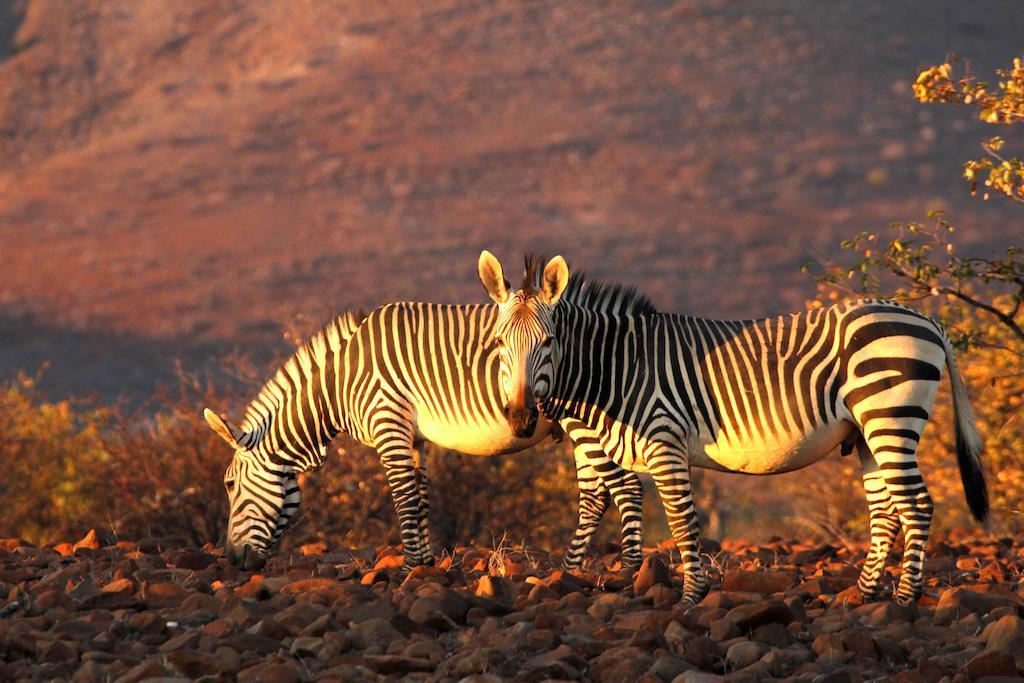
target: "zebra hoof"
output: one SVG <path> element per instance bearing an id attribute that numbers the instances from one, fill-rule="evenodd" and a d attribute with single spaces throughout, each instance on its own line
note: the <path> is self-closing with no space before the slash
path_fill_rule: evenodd
<path id="1" fill-rule="evenodd" d="M 920 594 L 910 595 L 900 595 L 898 594 L 894 596 L 894 600 L 898 605 L 903 606 L 911 606 L 917 603 L 920 597 Z"/>

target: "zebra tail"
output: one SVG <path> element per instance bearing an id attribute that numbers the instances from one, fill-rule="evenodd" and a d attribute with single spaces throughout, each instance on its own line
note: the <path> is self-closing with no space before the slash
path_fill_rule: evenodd
<path id="1" fill-rule="evenodd" d="M 983 451 L 983 441 L 977 429 L 974 412 L 959 372 L 954 351 L 949 341 L 945 338 L 945 355 L 951 386 L 956 426 L 955 430 L 956 438 L 957 462 L 968 506 L 975 519 L 980 522 L 985 522 L 989 514 L 989 501 L 986 481 L 980 458 Z"/>

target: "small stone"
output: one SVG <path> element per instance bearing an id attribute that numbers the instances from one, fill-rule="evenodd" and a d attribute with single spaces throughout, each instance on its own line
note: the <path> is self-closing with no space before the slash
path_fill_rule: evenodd
<path id="1" fill-rule="evenodd" d="M 985 629 L 983 635 L 987 636 L 986 649 L 1006 653 L 1011 655 L 1024 652 L 1024 620 L 1014 615 L 1005 615 Z"/>
<path id="2" fill-rule="evenodd" d="M 355 625 L 352 630 L 352 639 L 354 644 L 361 649 L 373 647 L 379 648 L 383 653 L 393 641 L 404 640 L 404 636 L 386 619 L 376 618 L 366 620 Z"/>
<path id="3" fill-rule="evenodd" d="M 727 591 L 735 591 L 767 594 L 783 592 L 796 584 L 799 580 L 799 574 L 795 571 L 758 571 L 730 570 L 725 573 L 723 581 L 723 589 Z"/>
<path id="4" fill-rule="evenodd" d="M 302 679 L 297 669 L 285 664 L 273 664 L 260 663 L 241 671 L 237 675 L 237 683 L 299 683 Z"/>
<path id="5" fill-rule="evenodd" d="M 498 576 L 484 575 L 479 580 L 475 593 L 476 596 L 484 597 L 506 606 L 511 607 L 515 601 L 517 595 L 514 584 L 507 578 Z"/>
<path id="6" fill-rule="evenodd" d="M 604 651 L 591 662 L 588 675 L 591 679 L 600 683 L 616 683 L 635 680 L 644 674 L 653 664 L 653 659 L 641 650 L 631 647 L 614 647 Z"/>
<path id="7" fill-rule="evenodd" d="M 645 595 L 650 588 L 656 585 L 672 588 L 672 572 L 663 560 L 660 554 L 652 554 L 645 558 L 633 581 L 634 590 L 637 595 Z"/>
<path id="8" fill-rule="evenodd" d="M 199 571 L 203 570 L 217 562 L 217 557 L 208 553 L 198 552 L 187 552 L 176 558 L 174 562 L 174 566 L 195 571 Z"/>
<path id="9" fill-rule="evenodd" d="M 159 651 L 165 653 L 181 649 L 194 649 L 198 644 L 201 637 L 201 633 L 197 631 L 188 631 L 190 632 L 181 633 L 172 637 L 160 646 Z"/>
<path id="10" fill-rule="evenodd" d="M 793 619 L 792 611 L 781 601 L 774 600 L 765 602 L 740 605 L 730 610 L 724 615 L 725 619 L 734 623 L 743 631 L 755 628 L 763 624 L 772 623 L 789 624 Z"/>
<path id="11" fill-rule="evenodd" d="M 142 600 L 149 608 L 154 609 L 177 606 L 186 598 L 187 592 L 182 587 L 172 583 L 150 582 L 143 582 L 140 591 L 140 596 Z"/>
<path id="12" fill-rule="evenodd" d="M 82 549 L 98 550 L 103 546 L 95 529 L 90 529 L 86 536 L 73 545 L 73 552 Z"/>
<path id="13" fill-rule="evenodd" d="M 683 673 L 692 669 L 691 665 L 681 658 L 671 655 L 663 655 L 658 658 L 647 672 L 648 675 L 653 676 L 664 683 L 669 683 Z"/>
<path id="14" fill-rule="evenodd" d="M 724 619 L 719 619 L 712 622 L 709 629 L 709 637 L 716 642 L 722 642 L 740 636 L 741 632 L 734 622 Z"/>
<path id="15" fill-rule="evenodd" d="M 1016 669 L 1013 657 L 1006 653 L 987 650 L 976 655 L 966 664 L 965 671 L 972 681 L 987 676 L 1016 676 Z"/>
<path id="16" fill-rule="evenodd" d="M 936 608 L 934 620 L 937 625 L 947 625 L 972 613 L 976 613 L 983 616 L 998 607 L 1009 606 L 1017 608 L 1021 605 L 1020 599 L 1012 595 L 974 591 L 961 587 L 946 589 L 941 595 Z"/>

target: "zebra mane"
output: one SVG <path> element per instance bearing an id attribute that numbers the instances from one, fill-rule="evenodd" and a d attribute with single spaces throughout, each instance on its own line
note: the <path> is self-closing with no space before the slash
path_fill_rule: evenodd
<path id="1" fill-rule="evenodd" d="M 297 349 L 295 353 L 284 363 L 264 385 L 246 409 L 241 427 L 243 434 L 240 441 L 244 446 L 251 449 L 258 444 L 270 426 L 274 415 L 289 402 L 295 391 L 294 385 L 299 383 L 325 364 L 328 350 L 333 350 L 336 355 L 341 352 L 367 315 L 363 308 L 352 308 L 344 311 L 334 317 Z"/>
<path id="2" fill-rule="evenodd" d="M 583 271 L 577 271 L 572 273 L 561 299 L 579 307 L 611 314 L 640 315 L 650 315 L 659 312 L 647 296 L 639 293 L 635 287 L 618 283 L 587 280 Z"/>
<path id="3" fill-rule="evenodd" d="M 647 315 L 657 313 L 657 309 L 647 296 L 638 293 L 635 287 L 618 283 L 597 281 L 588 281 L 583 271 L 576 271 L 571 274 L 562 299 L 583 308 L 611 314 L 624 314 Z M 539 293 L 541 274 L 548 259 L 536 253 L 527 253 L 524 259 L 524 273 L 521 288 L 529 294 Z"/>
<path id="4" fill-rule="evenodd" d="M 534 295 L 539 292 L 541 275 L 547 260 L 542 254 L 531 252 L 524 255 L 524 273 L 520 288 L 525 291 L 528 295 Z"/>

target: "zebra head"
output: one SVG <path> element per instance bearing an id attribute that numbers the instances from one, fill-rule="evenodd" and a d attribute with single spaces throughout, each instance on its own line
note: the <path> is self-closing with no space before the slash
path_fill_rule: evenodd
<path id="1" fill-rule="evenodd" d="M 539 414 L 538 402 L 542 402 L 550 393 L 558 356 L 558 346 L 552 312 L 569 282 L 569 268 L 561 256 L 554 257 L 541 269 L 542 260 L 527 256 L 524 279 L 518 292 L 511 290 L 497 259 L 486 250 L 481 253 L 478 265 L 480 279 L 491 298 L 500 306 L 493 332 L 493 339 L 499 350 L 499 388 L 505 416 L 517 438 L 530 438 L 536 430 Z"/>
<path id="2" fill-rule="evenodd" d="M 230 512 L 224 550 L 232 565 L 248 570 L 259 569 L 264 565 L 298 510 L 301 497 L 296 468 L 282 464 L 281 459 L 262 452 L 261 448 L 244 445 L 250 442 L 246 434 L 233 427 L 213 411 L 206 409 L 203 416 L 212 429 L 234 448 L 234 454 L 224 476 L 224 485 L 228 496 Z"/>

